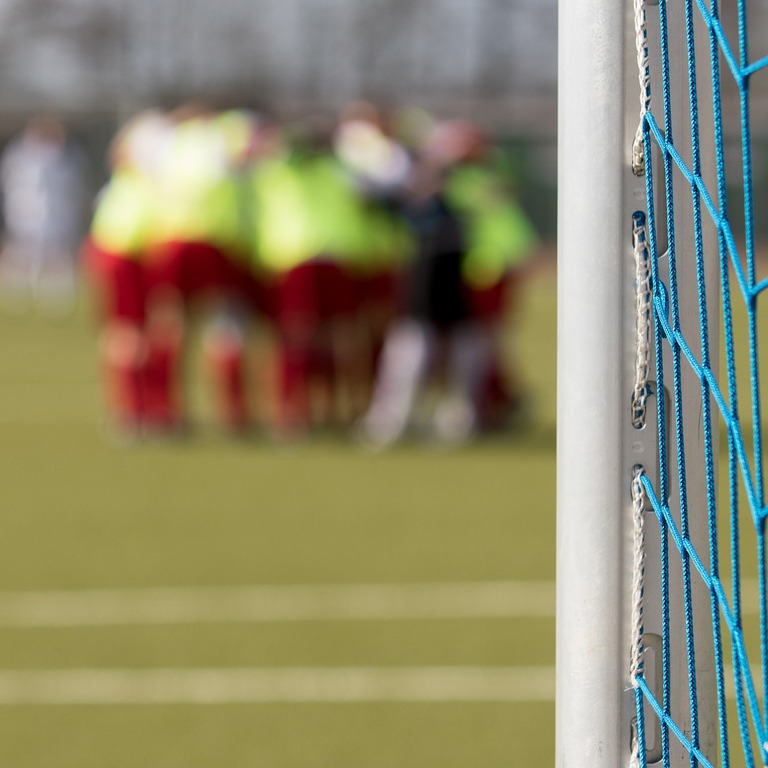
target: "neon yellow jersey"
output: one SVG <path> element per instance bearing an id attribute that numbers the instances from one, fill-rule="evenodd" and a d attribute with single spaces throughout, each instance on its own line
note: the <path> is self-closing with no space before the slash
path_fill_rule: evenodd
<path id="1" fill-rule="evenodd" d="M 257 261 L 268 270 L 278 272 L 289 270 L 315 255 L 311 221 L 304 200 L 304 191 L 300 175 L 287 158 L 279 157 L 265 161 L 256 168 L 252 180 L 252 195 L 254 234 L 254 249 Z"/>
<path id="2" fill-rule="evenodd" d="M 330 258 L 350 265 L 364 258 L 370 249 L 370 235 L 362 200 L 338 161 L 329 154 L 311 159 L 303 172 L 307 196 L 306 202 L 310 209 L 309 214 L 313 221 L 314 235 L 317 239 L 315 247 L 318 253 Z"/>
<path id="3" fill-rule="evenodd" d="M 228 249 L 236 247 L 243 241 L 244 227 L 240 197 L 241 191 L 231 163 L 231 156 L 225 138 L 214 122 L 204 119 L 192 119 L 176 127 L 158 178 L 161 205 L 158 210 L 157 239 L 207 242 Z"/>
<path id="4" fill-rule="evenodd" d="M 156 189 L 146 176 L 133 169 L 128 168 L 115 171 L 98 199 L 90 230 L 90 236 L 97 246 L 111 253 L 137 259 L 142 257 L 152 238 L 157 207 L 155 195 Z"/>
<path id="5" fill-rule="evenodd" d="M 278 272 L 286 271 L 306 261 L 319 257 L 336 261 L 355 271 L 369 273 L 388 268 L 402 260 L 411 250 L 410 240 L 405 227 L 385 211 L 364 201 L 339 161 L 330 154 L 294 159 L 286 157 L 274 158 L 263 163 L 255 170 L 253 178 L 254 248 L 256 262 L 268 270 Z"/>
<path id="6" fill-rule="evenodd" d="M 464 222 L 467 245 L 467 250 L 463 264 L 464 275 L 470 284 L 478 288 L 487 287 L 497 282 L 505 272 L 522 264 L 529 258 L 538 238 L 531 223 L 513 196 L 508 192 L 500 175 L 492 169 L 478 165 L 467 165 L 456 168 L 449 176 L 446 183 L 446 198 L 450 206 L 459 213 Z"/>
<path id="7" fill-rule="evenodd" d="M 401 220 L 379 205 L 371 205 L 365 210 L 368 247 L 364 256 L 360 261 L 358 265 L 361 272 L 370 274 L 384 270 L 388 271 L 401 265 L 412 255 L 414 247 L 413 236 L 405 224 Z"/>

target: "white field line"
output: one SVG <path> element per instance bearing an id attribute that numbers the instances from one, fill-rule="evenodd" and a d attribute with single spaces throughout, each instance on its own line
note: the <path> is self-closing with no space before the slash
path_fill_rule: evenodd
<path id="1" fill-rule="evenodd" d="M 404 583 L 154 588 L 57 591 L 0 592 L 0 628 L 186 624 L 195 623 L 234 623 L 381 620 L 513 618 L 555 618 L 555 583 L 548 581 L 494 581 L 490 582 L 427 583 Z M 745 615 L 758 613 L 758 581 L 747 578 L 742 581 L 743 611 Z"/>
<path id="2" fill-rule="evenodd" d="M 59 627 L 241 622 L 294 622 L 340 620 L 453 619 L 555 617 L 555 582 L 498 581 L 494 582 L 304 585 L 187 588 L 160 588 L 0 593 L 0 627 Z"/>
<path id="3" fill-rule="evenodd" d="M 0 706 L 41 705 L 191 705 L 298 703 L 374 703 L 378 702 L 423 703 L 457 702 L 472 703 L 520 703 L 553 702 L 555 698 L 555 668 L 550 666 L 504 667 L 469 666 L 419 667 L 324 667 L 216 668 L 92 669 L 0 670 Z M 726 695 L 733 700 L 733 668 L 725 666 Z"/>
<path id="4" fill-rule="evenodd" d="M 95 669 L 0 671 L 0 705 L 211 704 L 259 703 L 438 702 L 552 702 L 555 694 L 555 671 L 553 667 L 353 667 L 326 668 L 293 667 L 287 668 L 191 669 Z"/>

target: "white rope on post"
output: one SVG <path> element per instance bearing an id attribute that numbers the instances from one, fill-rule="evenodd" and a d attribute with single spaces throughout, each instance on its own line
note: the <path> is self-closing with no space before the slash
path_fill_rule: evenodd
<path id="1" fill-rule="evenodd" d="M 650 106 L 651 91 L 650 86 L 650 67 L 647 40 L 646 7 L 646 0 L 634 0 L 635 37 L 637 54 L 638 74 L 640 89 L 640 118 L 633 144 L 632 155 L 632 171 L 637 176 L 643 176 L 645 172 L 645 162 L 643 144 L 643 123 Z"/>
<path id="2" fill-rule="evenodd" d="M 644 666 L 643 621 L 643 602 L 645 567 L 645 540 L 644 503 L 645 495 L 641 480 L 643 473 L 642 466 L 634 469 L 631 488 L 633 525 L 633 569 L 631 603 L 631 643 L 630 666 L 630 681 L 633 688 L 637 688 L 639 678 L 643 676 Z M 632 740 L 632 745 L 629 764 L 630 768 L 641 768 L 639 739 L 635 731 Z"/>
<path id="3" fill-rule="evenodd" d="M 652 296 L 651 289 L 650 259 L 644 213 L 637 211 L 633 217 L 633 237 L 635 264 L 636 292 L 636 339 L 635 376 L 632 400 L 632 425 L 636 430 L 645 427 L 647 400 L 650 394 L 648 382 L 651 346 L 650 337 L 650 327 Z"/>
<path id="4" fill-rule="evenodd" d="M 636 124 L 632 6 L 615 0 L 577 0 L 558 3 L 559 28 L 570 32 L 559 36 L 558 155 L 570 159 L 558 167 L 559 230 L 558 241 L 558 312 L 557 635 L 556 763 L 563 768 L 615 768 L 629 756 L 629 708 L 624 705 L 628 683 L 629 554 L 621 544 L 628 533 L 628 482 L 634 461 L 622 461 L 629 453 L 626 436 L 632 381 L 621 374 L 634 359 L 633 334 L 626 334 L 625 315 L 635 309 L 624 302 L 631 271 L 627 252 L 637 181 L 629 169 L 631 144 Z M 630 116 L 626 118 L 627 62 L 630 66 Z M 584 568 L 585 556 L 595 567 Z"/>
<path id="5" fill-rule="evenodd" d="M 651 349 L 651 286 L 650 259 L 644 214 L 638 211 L 633 216 L 633 238 L 636 286 L 636 324 L 635 375 L 631 412 L 632 427 L 640 430 L 646 426 L 647 402 L 650 392 L 648 381 Z M 632 584 L 630 615 L 631 623 L 630 679 L 632 687 L 636 688 L 644 670 L 643 611 L 645 564 L 645 492 L 642 485 L 643 467 L 638 465 L 634 467 L 631 485 L 632 517 L 633 525 L 633 549 Z M 639 739 L 636 731 L 632 739 L 630 759 L 629 768 L 641 768 Z"/>

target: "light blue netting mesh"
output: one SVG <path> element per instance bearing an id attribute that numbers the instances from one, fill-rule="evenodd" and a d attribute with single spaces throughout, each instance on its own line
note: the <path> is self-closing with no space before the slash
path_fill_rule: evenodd
<path id="1" fill-rule="evenodd" d="M 761 336 L 768 336 L 768 325 L 759 326 L 758 305 L 768 283 L 761 275 L 755 235 L 756 217 L 768 217 L 768 200 L 753 199 L 753 142 L 758 126 L 750 126 L 750 101 L 757 78 L 768 75 L 768 56 L 751 60 L 748 45 L 748 11 L 758 4 L 741 0 L 727 4 L 728 19 L 722 20 L 718 1 L 662 0 L 648 17 L 648 34 L 660 59 L 660 77 L 651 79 L 651 106 L 643 121 L 646 186 L 647 245 L 650 256 L 657 393 L 667 391 L 670 397 L 657 396 L 660 465 L 658 483 L 646 476 L 641 480 L 660 525 L 661 574 L 659 599 L 662 612 L 661 691 L 641 674 L 636 692 L 640 764 L 646 765 L 650 709 L 660 721 L 662 764 L 669 767 L 675 742 L 689 752 L 691 765 L 762 765 L 768 763 L 768 731 L 764 703 L 768 698 L 768 624 L 766 611 L 765 526 L 766 519 L 759 355 Z M 684 717 L 672 710 L 671 670 L 670 573 L 681 571 L 689 710 Z M 683 401 L 693 395 L 700 398 L 707 508 L 690 508 Z M 707 641 L 715 659 L 714 681 L 697 679 L 696 653 L 701 637 L 694 634 L 694 612 L 703 608 L 691 600 L 698 580 L 709 591 L 712 635 Z M 699 689 L 706 684 L 716 691 L 717 756 L 702 752 Z M 698 282 L 698 339 L 686 338 L 681 329 L 680 281 L 690 279 Z M 670 57 L 685 58 L 687 71 L 686 120 L 678 120 L 670 82 Z M 717 301 L 705 281 L 706 228 L 715 228 L 719 261 Z M 708 515 L 709 540 L 706 549 L 692 546 L 689 523 L 693 515 Z M 695 275 L 683 274 L 678 258 L 684 237 L 695 254 Z M 684 38 L 671 39 L 668 15 L 685 5 Z M 687 206 L 693 222 L 692 232 L 675 232 L 675 206 Z M 702 155 L 701 134 L 714 144 L 714 176 L 701 172 L 711 158 Z M 683 372 L 687 367 L 699 378 L 699 393 L 684 392 Z M 758 584 L 752 606 L 745 606 L 745 583 Z M 716 483 L 716 453 L 721 453 L 720 483 Z M 670 511 L 670 497 L 680 506 L 679 513 Z M 706 99 L 712 105 L 705 112 L 698 107 Z M 715 370 L 718 346 L 723 362 Z"/>

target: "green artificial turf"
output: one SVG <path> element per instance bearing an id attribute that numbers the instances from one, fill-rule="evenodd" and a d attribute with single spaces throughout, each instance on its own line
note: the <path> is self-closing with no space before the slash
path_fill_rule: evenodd
<path id="1" fill-rule="evenodd" d="M 182 443 L 116 446 L 102 430 L 94 325 L 84 304 L 75 318 L 55 324 L 36 316 L 0 319 L 0 481 L 3 514 L 0 541 L 0 591 L 289 584 L 554 580 L 555 274 L 547 268 L 532 274 L 522 298 L 519 331 L 505 340 L 520 356 L 529 393 L 530 419 L 524 431 L 447 451 L 409 444 L 379 455 L 369 455 L 341 436 L 320 438 L 305 445 L 279 447 L 264 439 L 229 442 L 206 425 Z M 554 753 L 553 703 L 411 703 L 207 705 L 0 706 L 0 764 L 20 768 L 64 766 L 111 768 L 291 767 L 376 768 L 552 765 Z M 24 669 L 279 666 L 551 666 L 554 662 L 554 621 L 550 618 L 412 620 L 0 629 L 0 669 Z M 198 383 L 194 402 L 205 398 Z"/>

